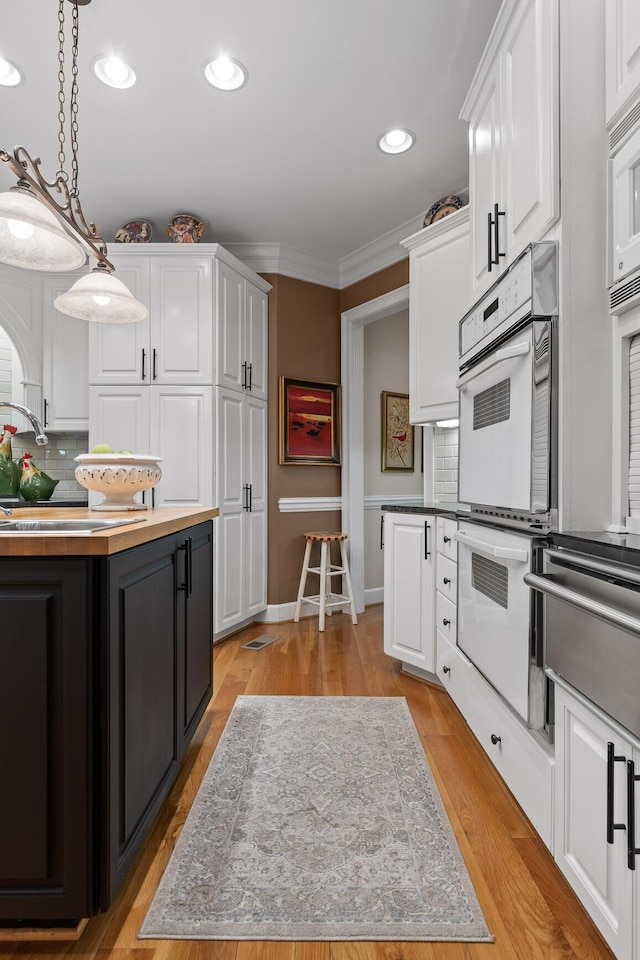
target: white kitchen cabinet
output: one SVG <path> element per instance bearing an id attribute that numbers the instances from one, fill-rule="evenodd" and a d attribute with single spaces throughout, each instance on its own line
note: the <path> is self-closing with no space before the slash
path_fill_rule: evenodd
<path id="1" fill-rule="evenodd" d="M 461 113 L 461 119 L 469 121 L 471 233 L 471 292 L 474 302 L 529 243 L 542 237 L 559 217 L 559 145 L 558 0 L 504 0 Z"/>
<path id="2" fill-rule="evenodd" d="M 415 424 L 458 417 L 458 400 L 456 386 L 458 367 L 458 322 L 471 305 L 469 282 L 469 209 L 465 207 L 408 238 L 402 243 L 410 252 L 409 332 L 410 354 L 410 421 Z"/>
<path id="3" fill-rule="evenodd" d="M 262 400 L 225 388 L 216 388 L 216 413 L 219 456 L 216 475 L 215 502 L 220 512 L 216 522 L 215 541 L 216 598 L 214 616 L 214 631 L 217 636 L 223 635 L 266 608 L 267 526 L 267 404 Z"/>
<path id="4" fill-rule="evenodd" d="M 611 173 L 610 199 L 612 215 L 612 273 L 613 281 L 617 282 L 632 272 L 640 268 L 640 121 L 634 133 L 615 154 L 610 161 Z"/>
<path id="5" fill-rule="evenodd" d="M 555 848 L 556 862 L 619 960 L 631 960 L 634 916 L 639 914 L 635 871 L 628 869 L 627 856 L 628 817 L 627 802 L 627 763 L 637 756 L 637 744 L 622 734 L 621 729 L 581 696 L 556 682 L 555 709 L 556 729 Z M 613 798 L 608 806 L 608 778 Z M 611 823 L 622 825 L 621 829 L 610 829 Z"/>
<path id="6" fill-rule="evenodd" d="M 54 301 L 58 295 L 67 291 L 78 276 L 65 274 L 45 277 L 42 282 L 43 350 L 43 378 L 42 382 L 43 398 L 42 423 L 46 431 L 87 431 L 89 423 L 88 351 L 89 323 L 66 316 L 55 309 Z"/>
<path id="7" fill-rule="evenodd" d="M 223 259 L 217 258 L 216 263 L 216 314 L 217 350 L 216 385 L 247 394 L 259 399 L 267 399 L 268 354 L 267 331 L 267 299 L 266 292 Z"/>
<path id="8" fill-rule="evenodd" d="M 166 245 L 153 245 L 157 248 L 152 253 L 149 245 L 137 246 L 113 255 L 116 276 L 128 285 L 134 295 L 149 307 L 149 318 L 138 323 L 126 324 L 90 324 L 89 381 L 94 384 L 152 383 L 159 384 L 211 384 L 213 380 L 213 261 L 211 255 L 204 252 L 168 253 Z"/>
<path id="9" fill-rule="evenodd" d="M 125 449 L 140 453 L 149 453 L 162 457 L 162 477 L 156 487 L 144 497 L 154 506 L 211 506 L 213 502 L 213 388 L 193 386 L 123 386 L 90 387 L 90 411 L 89 450 L 97 443 L 108 443 L 116 450 Z M 99 502 L 99 495 L 90 495 L 91 502 Z"/>
<path id="10" fill-rule="evenodd" d="M 384 520 L 384 650 L 386 654 L 423 671 L 433 674 L 436 668 L 434 622 L 435 516 L 420 514 L 405 514 L 387 511 Z"/>
<path id="11" fill-rule="evenodd" d="M 636 0 L 607 0 L 605 5 L 606 13 L 606 118 L 607 124 L 617 121 L 633 104 L 640 93 L 640 6 Z"/>

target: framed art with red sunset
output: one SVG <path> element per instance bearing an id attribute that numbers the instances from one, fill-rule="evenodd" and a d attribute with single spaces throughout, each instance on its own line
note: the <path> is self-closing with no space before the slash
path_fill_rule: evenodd
<path id="1" fill-rule="evenodd" d="M 336 384 L 292 379 L 280 376 L 279 436 L 279 464 L 340 465 L 340 386 Z"/>

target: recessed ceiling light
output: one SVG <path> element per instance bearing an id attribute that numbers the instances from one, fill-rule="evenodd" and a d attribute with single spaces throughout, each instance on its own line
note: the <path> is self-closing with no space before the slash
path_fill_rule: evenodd
<path id="1" fill-rule="evenodd" d="M 121 58 L 114 56 L 96 58 L 93 62 L 94 71 L 99 79 L 104 83 L 112 87 L 120 89 L 128 88 L 134 85 L 137 78 L 134 69 L 125 61 Z"/>
<path id="2" fill-rule="evenodd" d="M 411 148 L 415 142 L 416 138 L 412 131 L 405 129 L 396 128 L 379 137 L 377 143 L 378 146 L 381 151 L 390 154 L 395 154 L 404 152 Z"/>
<path id="3" fill-rule="evenodd" d="M 23 80 L 23 76 L 19 69 L 12 63 L 4 58 L 0 57 L 0 85 L 9 86 L 16 86 L 21 84 Z"/>
<path id="4" fill-rule="evenodd" d="M 248 79 L 248 73 L 246 69 L 239 61 L 225 56 L 221 56 L 209 61 L 205 66 L 204 70 L 205 76 L 208 82 L 218 89 L 229 91 L 239 89 L 245 85 Z"/>

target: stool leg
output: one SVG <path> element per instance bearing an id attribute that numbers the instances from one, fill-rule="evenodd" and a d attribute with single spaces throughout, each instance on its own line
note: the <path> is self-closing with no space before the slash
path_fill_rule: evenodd
<path id="1" fill-rule="evenodd" d="M 320 578 L 319 601 L 319 631 L 324 633 L 325 625 L 326 582 L 328 545 L 326 541 L 322 541 L 321 546 Z"/>
<path id="2" fill-rule="evenodd" d="M 326 598 L 328 605 L 331 601 L 332 585 L 332 577 L 327 577 L 327 589 Z M 327 542 L 327 571 L 330 571 L 331 567 L 331 543 Z M 332 616 L 333 612 L 333 608 L 329 605 L 326 608 L 326 615 Z"/>
<path id="3" fill-rule="evenodd" d="M 340 541 L 340 549 L 342 564 L 344 571 L 343 575 L 346 582 L 346 594 L 349 598 L 352 623 L 356 625 L 358 623 L 353 596 L 352 587 L 349 569 L 346 551 L 346 545 L 344 541 Z"/>
<path id="4" fill-rule="evenodd" d="M 300 581 L 294 616 L 294 622 L 299 622 L 300 618 L 302 601 L 308 572 L 312 541 L 308 540 L 306 544 Z"/>

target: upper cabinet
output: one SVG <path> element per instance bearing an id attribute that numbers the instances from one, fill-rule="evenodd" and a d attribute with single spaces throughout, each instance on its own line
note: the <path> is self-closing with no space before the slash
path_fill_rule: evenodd
<path id="1" fill-rule="evenodd" d="M 410 250 L 409 352 L 410 372 L 409 392 L 410 400 L 410 419 L 413 424 L 458 417 L 458 399 L 456 385 L 458 370 L 458 337 L 459 321 L 470 307 L 469 272 L 469 207 L 464 208 L 421 230 L 402 243 Z"/>
<path id="2" fill-rule="evenodd" d="M 267 331 L 267 296 L 265 291 L 240 273 L 228 263 L 218 258 L 216 262 L 216 326 L 218 338 L 217 351 L 216 385 L 260 399 L 267 399 L 267 366 L 268 354 Z"/>
<path id="3" fill-rule="evenodd" d="M 43 398 L 42 423 L 45 430 L 58 431 L 87 431 L 89 422 L 89 393 L 87 371 L 88 334 L 89 324 L 85 321 L 63 315 L 53 307 L 56 297 L 69 289 L 75 277 L 70 280 L 69 275 L 47 275 L 43 280 L 43 301 L 42 305 L 43 325 L 43 375 L 42 384 Z"/>
<path id="4" fill-rule="evenodd" d="M 461 119 L 469 121 L 470 179 L 471 294 L 474 302 L 530 242 L 541 238 L 559 217 L 559 178 L 558 9 L 557 0 L 505 0 L 500 11 L 461 113 Z"/>
<path id="5" fill-rule="evenodd" d="M 606 7 L 606 119 L 608 124 L 619 119 L 630 107 L 634 98 L 640 91 L 640 5 L 637 0 L 607 0 Z"/>

